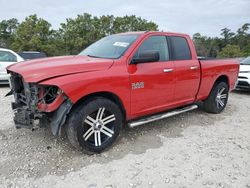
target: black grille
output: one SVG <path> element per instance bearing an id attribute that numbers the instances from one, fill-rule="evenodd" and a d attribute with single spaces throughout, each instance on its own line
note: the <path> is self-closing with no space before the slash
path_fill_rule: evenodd
<path id="1" fill-rule="evenodd" d="M 238 81 L 237 88 L 248 89 L 250 89 L 250 84 L 248 82 L 242 81 Z"/>
<path id="2" fill-rule="evenodd" d="M 246 77 L 238 76 L 238 78 L 243 79 L 249 79 Z"/>
<path id="3" fill-rule="evenodd" d="M 27 101 L 24 89 L 24 85 L 23 81 L 22 76 L 16 73 L 13 73 L 12 71 L 10 78 L 11 88 L 15 97 L 15 102 L 17 105 L 18 106 L 24 106 L 22 105 L 28 106 Z"/>

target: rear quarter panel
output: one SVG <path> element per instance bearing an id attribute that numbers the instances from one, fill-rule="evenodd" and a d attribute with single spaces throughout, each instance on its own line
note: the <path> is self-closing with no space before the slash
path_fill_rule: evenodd
<path id="1" fill-rule="evenodd" d="M 221 76 L 226 76 L 229 82 L 229 84 L 230 90 L 234 89 L 236 80 L 237 80 L 238 75 L 239 71 L 239 61 L 235 59 L 217 59 L 213 60 L 200 60 L 202 77 L 201 78 L 200 89 L 198 93 L 197 98 L 199 100 L 203 100 L 207 98 L 213 86 L 217 79 Z"/>

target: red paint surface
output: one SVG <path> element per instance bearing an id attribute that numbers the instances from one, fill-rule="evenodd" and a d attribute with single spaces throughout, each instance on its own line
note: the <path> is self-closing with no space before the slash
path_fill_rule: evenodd
<path id="1" fill-rule="evenodd" d="M 239 62 L 233 59 L 225 60 L 210 60 L 198 61 L 194 46 L 189 36 L 184 34 L 156 32 L 142 32 L 139 38 L 135 41 L 121 58 L 113 60 L 109 59 L 91 58 L 82 56 L 59 57 L 36 60 L 18 63 L 7 68 L 8 70 L 21 74 L 26 82 L 33 82 L 46 85 L 56 85 L 75 103 L 84 97 L 90 94 L 100 92 L 108 92 L 117 96 L 122 103 L 126 111 L 126 115 L 127 119 L 132 119 L 185 105 L 190 104 L 199 100 L 203 100 L 207 98 L 217 78 L 221 76 L 226 76 L 229 81 L 230 89 L 233 89 L 238 74 L 239 66 Z M 133 65 L 129 64 L 132 58 L 139 45 L 148 37 L 153 35 L 178 36 L 185 37 L 189 44 L 192 55 L 192 60 L 157 62 Z M 132 83 L 137 82 L 144 82 L 144 88 L 132 90 Z M 172 73 L 164 73 L 162 69 L 173 69 Z M 189 69 L 192 66 L 198 66 L 198 69 L 194 70 Z M 57 103 L 53 106 L 53 110 L 61 104 Z M 46 111 L 51 111 L 47 105 Z"/>

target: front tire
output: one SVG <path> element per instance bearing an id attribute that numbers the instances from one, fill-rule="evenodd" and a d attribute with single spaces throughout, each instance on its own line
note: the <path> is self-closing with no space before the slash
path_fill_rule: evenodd
<path id="1" fill-rule="evenodd" d="M 206 112 L 217 114 L 222 112 L 226 106 L 227 104 L 229 92 L 229 89 L 228 84 L 227 84 L 224 82 L 218 82 L 213 88 L 210 94 L 206 100 L 204 102 L 204 108 Z"/>
<path id="2" fill-rule="evenodd" d="M 106 98 L 98 97 L 75 109 L 70 116 L 66 126 L 66 132 L 69 140 L 71 144 L 77 148 L 81 149 L 87 153 L 99 153 L 111 146 L 114 142 L 118 136 L 122 126 L 123 121 L 123 117 L 120 108 L 112 101 Z"/>

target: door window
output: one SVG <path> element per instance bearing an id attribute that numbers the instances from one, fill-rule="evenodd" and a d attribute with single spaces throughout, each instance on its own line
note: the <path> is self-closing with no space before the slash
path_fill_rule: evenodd
<path id="1" fill-rule="evenodd" d="M 170 37 L 172 45 L 174 55 L 174 59 L 177 60 L 188 60 L 192 59 L 191 56 L 191 54 L 189 46 L 186 39 L 182 37 Z"/>
<path id="2" fill-rule="evenodd" d="M 134 55 L 134 58 L 138 58 L 140 53 L 142 52 L 149 51 L 158 51 L 160 56 L 159 61 L 168 61 L 169 59 L 169 54 L 167 41 L 165 36 L 151 36 L 143 42 Z"/>
<path id="3" fill-rule="evenodd" d="M 13 54 L 9 52 L 5 51 L 0 51 L 0 62 L 17 62 L 17 57 Z"/>

